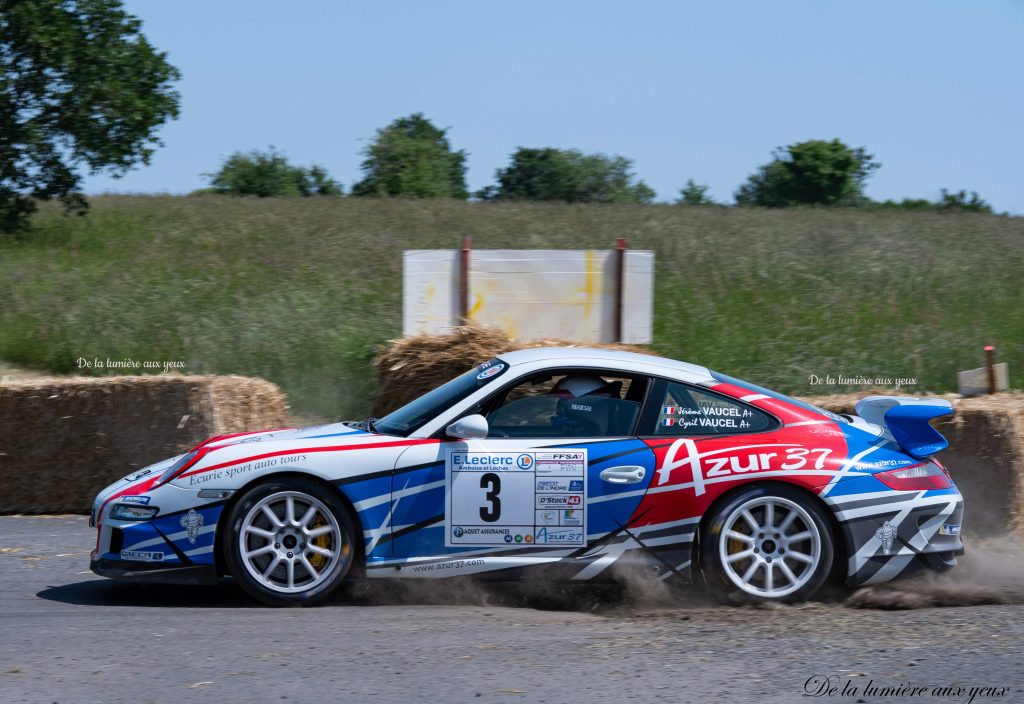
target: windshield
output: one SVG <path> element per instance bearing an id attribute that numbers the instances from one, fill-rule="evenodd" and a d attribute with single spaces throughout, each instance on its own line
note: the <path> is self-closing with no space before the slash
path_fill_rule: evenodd
<path id="1" fill-rule="evenodd" d="M 407 404 L 378 420 L 374 424 L 375 431 L 384 434 L 405 436 L 415 431 L 431 419 L 502 375 L 508 369 L 508 365 L 499 359 L 495 358 L 467 372 Z"/>
<path id="2" fill-rule="evenodd" d="M 727 383 L 789 403 L 797 406 L 823 415 L 835 422 L 844 423 L 848 423 L 847 419 L 825 409 L 785 395 L 727 375 L 716 372 L 711 372 L 712 377 L 719 381 Z"/>

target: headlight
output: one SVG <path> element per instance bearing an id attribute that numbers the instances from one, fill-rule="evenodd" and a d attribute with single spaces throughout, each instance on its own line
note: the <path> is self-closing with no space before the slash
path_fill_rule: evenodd
<path id="1" fill-rule="evenodd" d="M 144 520 L 148 520 L 156 516 L 159 511 L 158 507 L 116 503 L 110 513 L 110 518 L 114 520 L 139 521 Z"/>

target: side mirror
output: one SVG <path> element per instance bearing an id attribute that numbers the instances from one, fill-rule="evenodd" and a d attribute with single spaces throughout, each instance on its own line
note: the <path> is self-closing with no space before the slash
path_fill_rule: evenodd
<path id="1" fill-rule="evenodd" d="M 476 414 L 464 417 L 454 422 L 447 427 L 445 432 L 450 437 L 462 439 L 479 439 L 486 438 L 489 432 L 489 428 L 487 420 L 481 415 Z"/>

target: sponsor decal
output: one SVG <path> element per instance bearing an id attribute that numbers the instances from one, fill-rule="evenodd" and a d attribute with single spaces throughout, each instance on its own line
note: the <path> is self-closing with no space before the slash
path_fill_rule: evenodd
<path id="1" fill-rule="evenodd" d="M 574 545 L 583 543 L 584 539 L 583 531 L 578 528 L 556 528 L 544 526 L 538 529 L 535 534 L 535 542 L 539 545 Z"/>
<path id="2" fill-rule="evenodd" d="M 504 542 L 508 543 L 512 543 L 513 542 L 513 538 L 510 534 L 506 534 L 504 538 Z"/>
<path id="3" fill-rule="evenodd" d="M 188 484 L 192 486 L 222 479 L 229 479 L 247 473 L 277 466 L 306 461 L 307 454 L 296 454 L 257 461 L 213 471 L 188 476 Z"/>
<path id="4" fill-rule="evenodd" d="M 149 474 L 153 471 L 151 468 L 146 468 L 130 474 L 123 479 L 129 482 L 133 482 Z"/>
<path id="5" fill-rule="evenodd" d="M 705 481 L 717 479 L 721 480 L 753 472 L 776 470 L 808 471 L 825 469 L 827 460 L 833 451 L 825 448 L 809 448 L 794 444 L 746 445 L 729 448 L 716 448 L 703 453 L 699 452 L 695 440 L 683 438 L 674 442 L 669 448 L 661 465 L 657 470 L 656 487 L 680 481 L 672 475 L 676 469 L 689 468 L 696 495 L 701 495 L 705 492 L 704 485 Z"/>
<path id="6" fill-rule="evenodd" d="M 593 412 L 593 407 L 589 405 L 573 403 L 569 405 L 572 410 L 586 412 Z"/>
<path id="7" fill-rule="evenodd" d="M 452 532 L 454 537 L 457 538 L 462 537 L 464 533 L 464 529 L 462 527 L 456 526 L 453 530 Z"/>
<path id="8" fill-rule="evenodd" d="M 584 483 L 582 479 L 539 477 L 536 482 L 536 492 L 582 493 L 584 490 Z"/>
<path id="9" fill-rule="evenodd" d="M 910 464 L 914 461 L 911 460 L 875 460 L 872 464 L 878 467 L 898 467 Z"/>
<path id="10" fill-rule="evenodd" d="M 579 506 L 582 504 L 582 496 L 578 494 L 544 494 L 537 496 L 537 508 L 543 509 L 546 508 L 561 508 Z"/>
<path id="11" fill-rule="evenodd" d="M 517 466 L 521 469 L 527 470 L 532 468 L 534 464 L 534 460 L 532 455 L 526 454 L 522 454 L 517 457 L 516 462 Z"/>
<path id="12" fill-rule="evenodd" d="M 505 365 L 499 363 L 480 372 L 476 377 L 477 380 L 485 380 L 499 374 L 505 367 Z"/>
<path id="13" fill-rule="evenodd" d="M 164 557 L 164 553 L 160 552 L 140 551 L 122 550 L 120 553 L 121 560 L 130 561 L 155 562 L 162 561 Z"/>
<path id="14" fill-rule="evenodd" d="M 474 567 L 482 566 L 486 563 L 482 558 L 477 559 L 463 560 L 456 560 L 415 566 L 411 568 L 413 572 L 451 571 Z"/>
<path id="15" fill-rule="evenodd" d="M 890 555 L 894 539 L 896 535 L 896 530 L 887 519 L 875 532 L 875 538 L 881 542 L 881 547 L 883 555 Z"/>
<path id="16" fill-rule="evenodd" d="M 952 536 L 956 536 L 960 535 L 961 528 L 961 524 L 943 524 L 938 531 L 940 535 Z"/>
<path id="17" fill-rule="evenodd" d="M 186 530 L 189 541 L 192 545 L 196 543 L 199 532 L 203 525 L 204 521 L 203 515 L 191 508 L 188 513 L 182 516 L 179 522 L 182 528 Z"/>
<path id="18" fill-rule="evenodd" d="M 118 499 L 120 503 L 143 505 L 149 505 L 151 498 L 150 496 L 135 495 L 137 496 L 123 496 Z"/>

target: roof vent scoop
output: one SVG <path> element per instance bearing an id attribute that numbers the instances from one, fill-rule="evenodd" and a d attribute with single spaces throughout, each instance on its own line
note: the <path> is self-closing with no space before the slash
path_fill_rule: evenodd
<path id="1" fill-rule="evenodd" d="M 953 413 L 952 404 L 946 399 L 885 396 L 871 396 L 860 400 L 855 406 L 857 415 L 868 422 L 885 428 L 888 435 L 908 453 L 916 458 L 924 458 L 948 448 L 948 440 L 929 424 L 932 419 Z"/>

